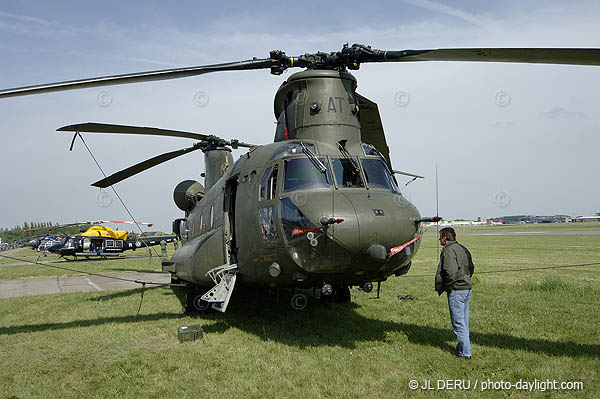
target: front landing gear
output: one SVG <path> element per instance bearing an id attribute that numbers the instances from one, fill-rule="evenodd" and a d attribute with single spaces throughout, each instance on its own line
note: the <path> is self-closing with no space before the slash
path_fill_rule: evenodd
<path id="1" fill-rule="evenodd" d="M 205 291 L 200 287 L 193 284 L 188 284 L 186 288 L 186 298 L 184 307 L 183 312 L 188 315 L 207 313 L 212 309 L 209 302 L 203 300 L 202 297 Z"/>
<path id="2" fill-rule="evenodd" d="M 336 285 L 324 284 L 321 290 L 321 299 L 323 302 L 346 303 L 350 303 L 351 301 L 350 289 L 349 286 L 341 285 Z"/>

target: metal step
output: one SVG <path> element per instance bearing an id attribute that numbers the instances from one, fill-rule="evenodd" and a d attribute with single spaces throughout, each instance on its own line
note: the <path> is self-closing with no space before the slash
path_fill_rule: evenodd
<path id="1" fill-rule="evenodd" d="M 220 312 L 225 312 L 234 288 L 236 280 L 236 274 L 238 270 L 237 264 L 231 265 L 223 265 L 212 269 L 207 272 L 207 275 L 212 279 L 216 286 L 214 287 L 202 296 L 203 300 L 210 303 L 212 308 Z"/>

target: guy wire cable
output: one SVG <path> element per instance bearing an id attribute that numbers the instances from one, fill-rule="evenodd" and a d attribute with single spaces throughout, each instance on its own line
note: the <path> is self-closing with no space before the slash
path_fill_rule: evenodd
<path id="1" fill-rule="evenodd" d="M 144 284 L 160 286 L 167 286 L 171 283 L 161 283 L 130 279 L 113 276 L 80 270 L 43 263 L 38 262 L 41 256 L 41 254 L 35 262 L 25 259 L 10 256 L 6 255 L 0 254 L 0 258 L 1 257 L 18 261 L 33 264 L 74 272 L 102 277 L 112 279 L 135 283 L 144 285 Z"/>
<path id="2" fill-rule="evenodd" d="M 497 273 L 512 272 L 531 271 L 549 269 L 569 268 L 591 266 L 600 266 L 600 262 L 595 262 L 593 263 L 576 264 L 566 265 L 545 266 L 539 267 L 535 267 L 525 268 L 497 270 L 477 271 L 477 274 L 484 274 Z M 411 275 L 407 274 L 403 277 L 433 277 L 436 275 L 434 274 Z"/>
<path id="3" fill-rule="evenodd" d="M 141 294 L 140 303 L 136 312 L 136 316 L 138 316 L 142 306 L 144 297 L 144 293 L 147 285 L 154 285 L 157 287 L 170 286 L 173 284 L 167 283 L 162 283 L 150 282 L 139 280 L 135 280 L 100 274 L 99 273 L 87 272 L 74 269 L 57 266 L 38 262 L 41 256 L 40 254 L 35 262 L 24 259 L 17 258 L 0 254 L 0 257 L 11 259 L 33 264 L 55 268 L 63 270 L 71 271 L 85 274 L 86 275 L 92 275 L 110 279 L 118 280 L 122 281 L 131 282 L 142 285 L 141 290 Z"/>
<path id="4" fill-rule="evenodd" d="M 438 183 L 438 165 L 436 161 L 435 168 L 435 177 L 436 199 L 436 217 L 439 217 L 439 204 Z M 437 233 L 436 237 L 437 241 L 437 246 L 438 258 L 439 258 L 441 250 L 440 246 L 439 237 L 439 221 L 436 221 L 436 227 Z"/>
<path id="5" fill-rule="evenodd" d="M 80 133 L 76 131 L 76 135 L 79 137 L 89 153 L 101 172 L 104 177 L 107 178 L 107 176 L 96 159 Z M 110 186 L 113 191 L 124 208 L 132 220 L 135 222 L 136 220 L 112 184 Z M 159 257 L 158 252 L 144 241 L 140 241 L 150 250 L 154 250 L 157 257 Z M 145 234 L 139 225 L 136 224 L 143 238 Z"/>

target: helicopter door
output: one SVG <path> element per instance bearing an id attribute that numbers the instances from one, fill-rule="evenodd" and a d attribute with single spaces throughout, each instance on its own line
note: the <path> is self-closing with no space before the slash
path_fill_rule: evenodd
<path id="1" fill-rule="evenodd" d="M 265 171 L 260 183 L 259 191 L 258 212 L 259 233 L 263 248 L 268 249 L 277 248 L 282 246 L 282 239 L 278 230 L 276 222 L 277 218 L 277 209 L 278 203 L 277 194 L 278 180 L 280 177 L 279 164 L 275 162 L 268 163 Z"/>
<path id="2" fill-rule="evenodd" d="M 224 230 L 225 255 L 229 264 L 237 264 L 236 226 L 235 221 L 236 199 L 238 180 L 237 176 L 228 181 L 226 185 L 224 199 L 224 217 L 223 221 L 224 225 Z"/>

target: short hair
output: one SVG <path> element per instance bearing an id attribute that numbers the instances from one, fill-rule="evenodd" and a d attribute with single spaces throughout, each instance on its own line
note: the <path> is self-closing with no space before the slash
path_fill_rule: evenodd
<path id="1" fill-rule="evenodd" d="M 456 233 L 454 229 L 450 227 L 446 227 L 444 228 L 443 228 L 439 231 L 440 235 L 440 237 L 444 237 L 448 240 L 451 241 L 455 241 L 456 239 Z"/>

